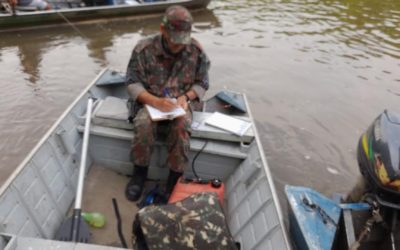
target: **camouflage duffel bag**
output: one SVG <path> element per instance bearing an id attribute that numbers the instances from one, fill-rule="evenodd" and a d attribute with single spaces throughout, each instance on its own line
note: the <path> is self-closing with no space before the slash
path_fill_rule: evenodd
<path id="1" fill-rule="evenodd" d="M 138 212 L 133 228 L 133 231 L 136 236 L 137 249 L 184 250 L 194 249 L 203 250 L 238 250 L 226 224 L 225 217 L 216 194 L 209 192 L 203 192 L 201 193 L 196 193 L 181 201 L 174 203 L 163 205 L 152 205 L 145 207 Z"/>

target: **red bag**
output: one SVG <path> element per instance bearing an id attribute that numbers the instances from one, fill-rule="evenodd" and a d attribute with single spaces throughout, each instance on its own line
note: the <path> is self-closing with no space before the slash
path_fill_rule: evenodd
<path id="1" fill-rule="evenodd" d="M 176 184 L 170 197 L 168 203 L 173 203 L 182 200 L 195 193 L 204 192 L 212 192 L 216 193 L 220 202 L 221 206 L 223 206 L 224 194 L 224 184 L 219 180 L 215 179 L 210 181 L 204 182 L 199 182 L 190 180 L 186 180 L 180 177 Z"/>

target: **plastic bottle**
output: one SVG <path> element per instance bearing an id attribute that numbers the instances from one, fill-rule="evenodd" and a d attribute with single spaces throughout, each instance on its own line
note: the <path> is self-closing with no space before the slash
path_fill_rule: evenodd
<path id="1" fill-rule="evenodd" d="M 88 224 L 94 227 L 98 228 L 102 228 L 105 224 L 105 217 L 103 214 L 96 212 L 82 212 L 82 216 Z"/>

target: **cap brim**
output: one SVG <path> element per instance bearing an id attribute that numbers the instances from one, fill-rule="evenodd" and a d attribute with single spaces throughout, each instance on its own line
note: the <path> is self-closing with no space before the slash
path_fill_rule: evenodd
<path id="1" fill-rule="evenodd" d="M 182 44 L 187 45 L 191 43 L 191 32 L 189 31 L 170 31 L 169 34 L 171 41 L 176 44 Z"/>

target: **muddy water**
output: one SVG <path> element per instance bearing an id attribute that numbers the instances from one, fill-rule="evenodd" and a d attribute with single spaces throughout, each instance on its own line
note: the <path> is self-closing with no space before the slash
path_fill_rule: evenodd
<path id="1" fill-rule="evenodd" d="M 219 0 L 211 3 L 208 9 L 193 14 L 196 22 L 194 35 L 203 45 L 212 61 L 210 95 L 222 88 L 245 92 L 248 96 L 266 154 L 282 201 L 284 184 L 310 186 L 326 194 L 334 192 L 346 192 L 352 185 L 358 172 L 355 156 L 357 140 L 361 133 L 377 115 L 386 108 L 400 112 L 400 2 L 396 0 L 349 0 L 341 1 L 329 0 L 307 1 L 293 0 L 279 1 L 257 0 Z M 67 25 L 52 29 L 7 33 L 0 33 L 0 156 L 0 183 L 4 182 L 62 112 L 103 67 L 107 66 L 118 69 L 125 70 L 132 48 L 138 39 L 158 31 L 160 16 L 148 19 L 105 22 L 79 26 L 80 34 Z"/>

